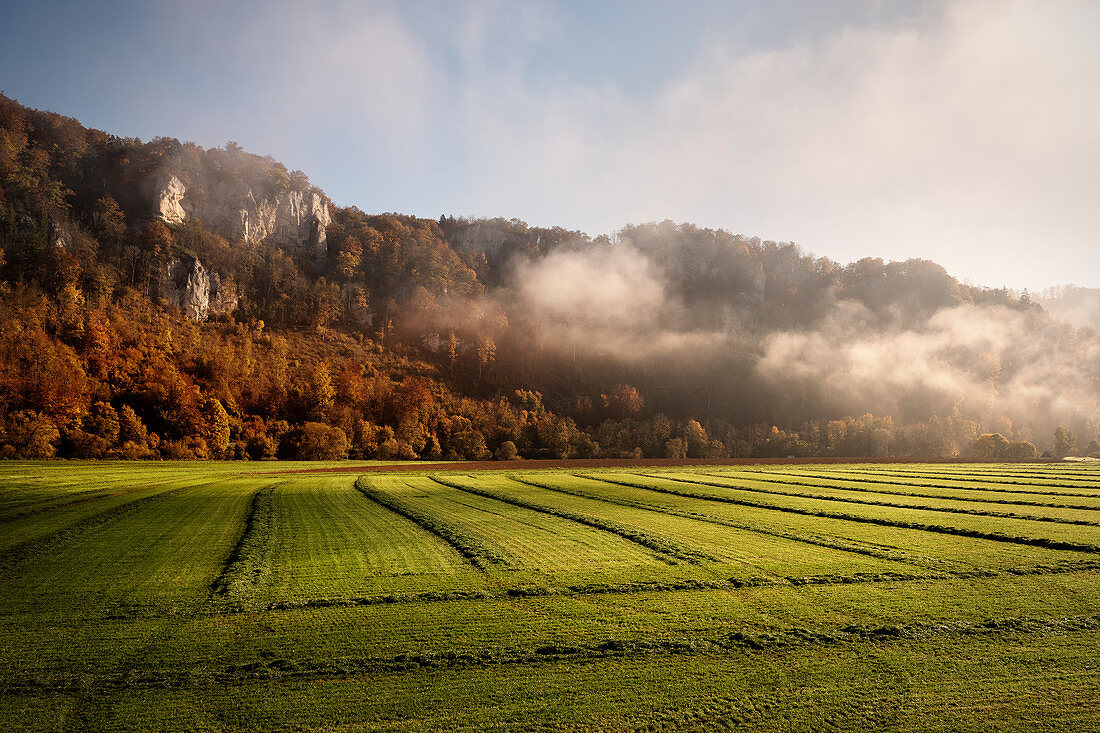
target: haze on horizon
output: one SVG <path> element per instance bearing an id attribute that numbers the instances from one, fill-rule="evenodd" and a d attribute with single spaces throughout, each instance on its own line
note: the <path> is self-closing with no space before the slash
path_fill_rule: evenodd
<path id="1" fill-rule="evenodd" d="M 975 283 L 1035 290 L 1066 283 L 1100 288 L 1096 247 L 1100 221 L 1100 5 L 1084 0 L 1057 1 L 677 3 L 513 2 L 397 2 L 293 4 L 279 3 L 108 3 L 96 5 L 45 1 L 6 10 L 9 21 L 0 32 L 0 90 L 25 104 L 52 110 L 122 136 L 170 136 L 212 147 L 230 140 L 303 170 L 340 205 L 421 215 L 501 216 L 601 234 L 629 223 L 669 219 L 800 244 L 806 250 L 838 260 L 926 258 Z"/>

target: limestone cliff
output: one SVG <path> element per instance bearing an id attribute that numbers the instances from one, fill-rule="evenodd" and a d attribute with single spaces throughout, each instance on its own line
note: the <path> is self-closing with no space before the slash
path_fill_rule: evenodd
<path id="1" fill-rule="evenodd" d="M 177 225 L 193 219 L 199 220 L 226 238 L 251 242 L 269 241 L 279 246 L 320 259 L 327 255 L 327 228 L 330 223 L 328 201 L 320 191 L 312 188 L 304 190 L 285 188 L 270 195 L 258 195 L 249 184 L 233 179 L 216 180 L 190 185 L 173 173 L 167 173 L 159 179 L 153 202 L 153 214 L 170 225 Z"/>
<path id="2" fill-rule="evenodd" d="M 233 281 L 207 269 L 197 258 L 173 259 L 166 267 L 162 288 L 162 294 L 169 304 L 178 309 L 193 320 L 203 321 L 211 316 L 231 313 L 238 306 L 238 295 Z"/>

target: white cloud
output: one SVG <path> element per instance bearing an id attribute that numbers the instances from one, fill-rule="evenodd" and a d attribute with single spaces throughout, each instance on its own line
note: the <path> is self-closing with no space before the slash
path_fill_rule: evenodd
<path id="1" fill-rule="evenodd" d="M 899 258 L 921 256 L 939 260 L 955 273 L 986 282 L 1037 286 L 1080 273 L 1080 264 L 1064 267 L 1049 256 L 1052 243 L 1064 261 L 1089 259 L 1098 220 L 1094 201 L 1100 190 L 1100 99 L 1094 79 L 1100 78 L 1100 7 L 1086 2 L 981 2 L 949 3 L 931 18 L 883 27 L 845 28 L 812 42 L 744 55 L 720 46 L 701 49 L 690 71 L 648 97 L 628 97 L 615 89 L 574 85 L 536 86 L 515 70 L 464 78 L 457 119 L 478 163 L 462 202 L 480 213 L 502 213 L 607 232 L 628 221 L 675 218 L 798 242 L 809 248 L 844 260 L 870 254 Z"/>
<path id="2" fill-rule="evenodd" d="M 758 374 L 776 383 L 826 395 L 831 405 L 850 413 L 867 412 L 898 414 L 906 410 L 946 415 L 956 406 L 965 414 L 990 420 L 1005 414 L 1020 422 L 1051 429 L 1062 419 L 1091 419 L 1100 407 L 1090 379 L 1100 359 L 1094 340 L 1073 341 L 1072 336 L 1036 314 L 1007 308 L 964 305 L 939 311 L 918 327 L 881 329 L 866 308 L 855 302 L 840 302 L 829 310 L 820 327 L 812 331 L 776 332 L 765 338 Z"/>

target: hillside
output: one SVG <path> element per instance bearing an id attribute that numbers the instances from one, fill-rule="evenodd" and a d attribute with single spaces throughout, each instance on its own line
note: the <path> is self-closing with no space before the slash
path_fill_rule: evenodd
<path id="1" fill-rule="evenodd" d="M 0 450 L 9 457 L 416 458 L 847 455 L 945 457 L 992 450 L 996 457 L 1028 456 L 1032 446 L 1060 454 L 1095 451 L 1100 434 L 1100 338 L 1052 317 L 1039 303 L 1010 292 L 962 284 L 929 260 L 834 262 L 797 246 L 670 222 L 630 225 L 609 237 L 528 225 L 518 220 L 427 219 L 336 206 L 300 172 L 231 144 L 210 150 L 163 137 L 147 142 L 116 137 L 0 96 Z M 994 431 L 1006 441 L 976 440 Z"/>

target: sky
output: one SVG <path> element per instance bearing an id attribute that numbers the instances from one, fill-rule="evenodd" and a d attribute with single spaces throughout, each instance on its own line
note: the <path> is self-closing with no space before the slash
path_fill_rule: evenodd
<path id="1" fill-rule="evenodd" d="M 626 224 L 670 219 L 778 241 L 793 241 L 814 254 L 847 263 L 865 256 L 936 260 L 958 278 L 984 285 L 1036 290 L 1065 283 L 1100 288 L 1100 3 L 1093 0 L 962 0 L 958 2 L 805 0 L 700 2 L 523 0 L 401 1 L 47 2 L 7 3 L 0 13 L 0 91 L 28 106 L 56 111 L 115 134 L 146 139 L 165 135 L 215 148 L 230 140 L 302 170 L 339 205 L 425 216 L 499 216 L 609 235 Z"/>

